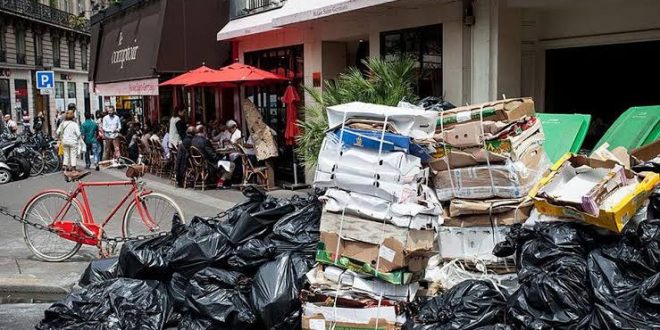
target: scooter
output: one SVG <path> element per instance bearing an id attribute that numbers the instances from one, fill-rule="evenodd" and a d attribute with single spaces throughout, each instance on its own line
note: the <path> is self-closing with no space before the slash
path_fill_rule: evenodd
<path id="1" fill-rule="evenodd" d="M 4 142 L 0 142 L 0 184 L 4 184 L 14 180 L 20 180 L 29 177 L 31 165 L 27 159 L 20 155 L 20 150 L 16 150 L 17 149 L 21 148 L 19 141 L 6 141 Z M 17 153 L 12 153 L 15 149 Z"/>

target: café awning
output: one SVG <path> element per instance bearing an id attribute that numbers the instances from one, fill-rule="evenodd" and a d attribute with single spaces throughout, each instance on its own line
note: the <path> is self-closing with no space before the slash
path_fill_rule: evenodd
<path id="1" fill-rule="evenodd" d="M 186 87 L 201 86 L 213 86 L 217 85 L 232 86 L 259 85 L 259 84 L 289 80 L 286 78 L 281 76 L 252 66 L 236 62 L 230 65 L 223 67 L 216 71 L 203 76 L 198 76 L 201 78 L 186 85 Z"/>
<path id="2" fill-rule="evenodd" d="M 397 0 L 288 0 L 287 4 L 296 9 L 295 11 L 291 10 L 272 19 L 272 25 L 278 27 L 321 18 L 374 6 L 399 1 Z"/>
<path id="3" fill-rule="evenodd" d="M 217 33 L 217 41 L 227 40 L 239 37 L 266 32 L 279 29 L 272 24 L 273 19 L 286 14 L 294 10 L 290 0 L 280 8 L 267 11 L 257 14 L 247 16 L 231 20 Z"/>

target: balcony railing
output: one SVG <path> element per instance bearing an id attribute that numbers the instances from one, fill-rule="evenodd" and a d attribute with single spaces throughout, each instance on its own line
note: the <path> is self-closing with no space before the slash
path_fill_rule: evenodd
<path id="1" fill-rule="evenodd" d="M 60 10 L 56 8 L 45 5 L 32 0 L 0 0 L 0 10 L 8 11 L 37 20 L 76 30 L 87 33 L 89 33 L 89 20 Z"/>
<path id="2" fill-rule="evenodd" d="M 256 14 L 270 10 L 281 8 L 287 0 L 230 0 L 230 19 L 234 19 Z"/>

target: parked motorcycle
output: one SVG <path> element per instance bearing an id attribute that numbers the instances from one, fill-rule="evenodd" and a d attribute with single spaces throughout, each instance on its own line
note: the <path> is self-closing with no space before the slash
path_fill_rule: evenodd
<path id="1" fill-rule="evenodd" d="M 28 159 L 24 156 L 26 148 L 21 146 L 21 142 L 16 140 L 0 142 L 0 184 L 4 184 L 14 180 L 21 180 L 29 177 L 31 169 L 31 165 Z"/>

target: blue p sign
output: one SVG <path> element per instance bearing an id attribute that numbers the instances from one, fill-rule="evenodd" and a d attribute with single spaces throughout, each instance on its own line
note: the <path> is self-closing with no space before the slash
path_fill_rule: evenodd
<path id="1" fill-rule="evenodd" d="M 36 74 L 36 84 L 38 89 L 45 89 L 54 88 L 54 71 L 37 71 Z"/>

